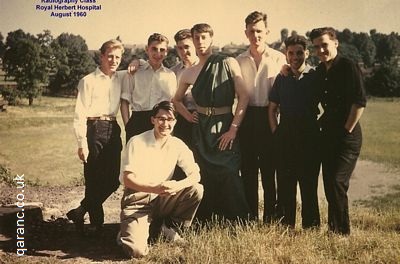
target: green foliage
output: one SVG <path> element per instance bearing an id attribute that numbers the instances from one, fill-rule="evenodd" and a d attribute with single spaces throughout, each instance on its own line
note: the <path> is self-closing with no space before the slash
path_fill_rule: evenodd
<path id="1" fill-rule="evenodd" d="M 1 33 L 0 31 L 0 59 L 3 58 L 6 48 L 4 42 L 3 43 L 4 39 L 4 38 L 2 34 Z"/>
<path id="2" fill-rule="evenodd" d="M 81 36 L 65 33 L 63 33 L 54 40 L 51 46 L 54 51 L 56 70 L 55 74 L 51 76 L 49 87 L 52 93 L 57 94 L 61 92 L 69 94 L 74 94 L 78 83 L 80 79 L 95 69 L 95 64 L 93 59 L 90 55 L 85 41 Z"/>
<path id="3" fill-rule="evenodd" d="M 389 61 L 385 61 L 376 69 L 371 77 L 366 80 L 366 85 L 368 93 L 373 96 L 386 97 L 400 97 L 400 65 L 399 67 L 400 59 L 392 59 Z"/>
<path id="4" fill-rule="evenodd" d="M 41 46 L 35 37 L 29 34 L 25 34 L 21 29 L 9 33 L 6 42 L 7 49 L 4 55 L 3 65 L 7 77 L 14 77 L 14 79 L 17 83 L 17 96 L 27 98 L 29 99 L 29 105 L 33 104 L 33 99 L 41 94 L 41 85 L 47 81 L 48 75 L 46 69 L 47 60 L 43 56 L 44 52 Z"/>

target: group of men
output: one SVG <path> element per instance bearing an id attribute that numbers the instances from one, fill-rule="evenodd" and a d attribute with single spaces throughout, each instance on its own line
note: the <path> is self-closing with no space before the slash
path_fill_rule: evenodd
<path id="1" fill-rule="evenodd" d="M 100 66 L 96 71 L 86 76 L 79 82 L 74 124 L 78 145 L 78 156 L 84 162 L 85 196 L 80 206 L 68 212 L 67 217 L 75 223 L 79 231 L 83 232 L 84 217 L 87 212 L 96 231 L 100 231 L 104 220 L 102 204 L 118 187 L 120 182 L 125 186 L 121 206 L 121 222 L 118 241 L 129 256 L 140 257 L 148 254 L 148 239 L 154 234 L 160 234 L 172 241 L 182 240 L 181 233 L 195 218 L 201 223 L 216 220 L 242 222 L 261 219 L 266 223 L 277 220 L 292 228 L 295 224 L 297 182 L 300 186 L 302 205 L 302 224 L 303 228 L 318 227 L 320 223 L 317 192 L 318 178 L 321 161 L 328 208 L 328 230 L 345 235 L 350 233 L 347 193 L 350 178 L 361 148 L 361 129 L 358 121 L 366 104 L 362 77 L 357 65 L 337 54 L 338 41 L 333 27 L 313 29 L 309 37 L 322 63 L 315 69 L 305 64 L 309 54 L 307 40 L 300 36 L 289 37 L 285 42 L 285 54 L 269 48 L 266 42 L 268 31 L 266 14 L 256 11 L 245 18 L 245 32 L 250 44 L 248 50 L 234 58 L 212 53 L 213 29 L 207 24 L 196 24 L 192 28 L 178 31 L 175 37 L 177 53 L 182 61 L 170 70 L 162 64 L 168 50 L 168 38 L 158 33 L 150 35 L 146 48 L 147 61 L 138 60 L 132 73 L 117 71 L 124 49 L 122 43 L 112 39 L 101 46 Z M 116 117 L 119 107 L 126 132 L 126 145 L 120 168 L 122 144 Z M 259 217 L 259 200 L 258 193 L 259 171 L 264 192 L 263 216 Z M 320 102 L 324 114 L 318 119 Z"/>

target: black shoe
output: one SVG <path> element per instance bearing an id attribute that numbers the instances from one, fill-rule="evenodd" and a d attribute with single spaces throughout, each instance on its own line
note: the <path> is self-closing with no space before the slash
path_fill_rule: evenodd
<path id="1" fill-rule="evenodd" d="M 79 234 L 83 235 L 84 233 L 84 215 L 83 215 L 79 213 L 79 209 L 72 209 L 66 214 L 68 219 L 74 222 L 76 230 Z"/>

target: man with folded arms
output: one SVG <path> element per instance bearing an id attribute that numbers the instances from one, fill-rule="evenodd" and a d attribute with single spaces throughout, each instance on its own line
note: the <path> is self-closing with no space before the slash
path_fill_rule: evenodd
<path id="1" fill-rule="evenodd" d="M 104 43 L 100 49 L 101 54 L 100 59 L 100 66 L 93 72 L 81 79 L 78 85 L 78 93 L 74 118 L 74 128 L 78 144 L 78 155 L 84 166 L 85 190 L 85 196 L 79 207 L 68 212 L 67 217 L 75 223 L 78 231 L 83 234 L 84 215 L 89 212 L 90 222 L 95 228 L 96 233 L 101 230 L 104 220 L 103 202 L 118 188 L 119 184 L 118 176 L 120 171 L 120 154 L 122 149 L 122 145 L 120 135 L 121 130 L 116 120 L 116 116 L 120 107 L 121 87 L 122 73 L 116 71 L 121 61 L 122 54 L 124 50 L 122 43 L 117 40 L 111 40 Z"/>

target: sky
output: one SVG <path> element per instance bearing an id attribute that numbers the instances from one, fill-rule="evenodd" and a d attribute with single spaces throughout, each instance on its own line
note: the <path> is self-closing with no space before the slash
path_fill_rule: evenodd
<path id="1" fill-rule="evenodd" d="M 51 11 L 36 10 L 36 5 L 49 6 L 58 4 L 45 4 L 41 2 L 53 0 L 0 0 L 0 31 L 5 39 L 8 32 L 20 29 L 35 35 L 46 29 L 50 30 L 54 38 L 64 32 L 80 35 L 85 39 L 89 49 L 98 49 L 104 41 L 120 36 L 124 43 L 135 44 L 141 44 L 146 43 L 148 36 L 155 32 L 167 35 L 172 45 L 175 32 L 183 28 L 190 28 L 197 23 L 209 23 L 214 30 L 214 45 L 222 46 L 232 42 L 236 44 L 248 43 L 244 33 L 245 26 L 244 20 L 247 15 L 255 10 L 267 13 L 270 33 L 268 39 L 269 44 L 280 39 L 280 29 L 286 28 L 290 31 L 295 30 L 301 35 L 316 27 L 331 26 L 339 30 L 347 28 L 354 32 L 369 32 L 371 28 L 383 33 L 400 32 L 400 0 L 300 0 L 296 1 L 274 0 L 139 0 L 85 0 L 97 2 L 94 5 L 101 5 L 101 10 L 93 10 L 86 13 L 86 17 L 50 17 Z"/>

